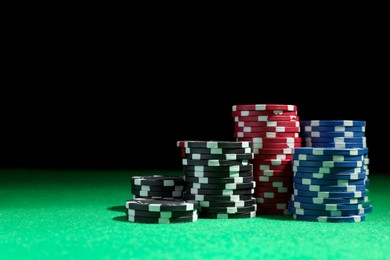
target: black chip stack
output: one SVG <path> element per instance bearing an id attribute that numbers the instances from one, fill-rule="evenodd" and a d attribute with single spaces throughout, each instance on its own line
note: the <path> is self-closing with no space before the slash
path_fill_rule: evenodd
<path id="1" fill-rule="evenodd" d="M 253 165 L 250 163 L 253 158 L 252 142 L 224 141 L 179 141 L 177 144 L 182 150 L 183 159 L 182 159 L 185 182 L 184 199 L 199 201 L 200 207 L 199 217 L 204 218 L 222 219 L 239 218 L 252 218 L 256 216 L 257 207 L 255 198 L 253 197 L 254 189 L 256 184 L 253 180 Z"/>

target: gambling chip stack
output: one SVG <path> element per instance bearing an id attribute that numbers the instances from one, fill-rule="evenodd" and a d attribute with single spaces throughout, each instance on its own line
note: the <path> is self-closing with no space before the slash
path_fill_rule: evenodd
<path id="1" fill-rule="evenodd" d="M 186 199 L 199 201 L 200 206 L 199 217 L 204 218 L 222 219 L 241 218 L 255 218 L 257 206 L 253 196 L 254 190 L 256 184 L 253 180 L 253 166 L 250 162 L 253 158 L 252 146 L 251 142 L 223 141 L 178 141 L 177 146 L 184 150 L 184 157 L 182 161 L 185 178 L 185 183 L 184 198 Z"/>
<path id="2" fill-rule="evenodd" d="M 366 121 L 342 120 L 310 120 L 308 121 L 301 121 L 302 129 L 301 135 L 304 137 L 304 142 L 306 147 L 320 147 L 343 148 L 367 148 L 367 143 L 365 133 Z M 368 163 L 369 165 L 368 152 L 364 156 L 364 165 L 363 167 L 367 175 L 369 175 Z"/>
<path id="3" fill-rule="evenodd" d="M 292 213 L 295 219 L 300 220 L 323 222 L 360 222 L 365 220 L 365 214 L 372 211 L 372 207 L 369 203 L 368 196 L 368 190 L 366 187 L 369 183 L 365 166 L 365 156 L 368 152 L 368 148 L 330 148 L 303 147 L 294 149 L 293 159 L 294 183 L 294 190 L 288 210 Z"/>
<path id="4" fill-rule="evenodd" d="M 131 191 L 134 198 L 182 198 L 184 186 L 184 181 L 183 177 L 169 176 L 154 175 L 152 176 L 133 176 L 131 179 Z"/>
<path id="5" fill-rule="evenodd" d="M 289 200 L 292 193 L 292 186 L 293 176 L 291 160 L 294 147 L 301 147 L 300 128 L 300 124 L 296 105 L 272 104 L 249 104 L 247 105 L 234 105 L 232 108 L 232 114 L 235 124 L 235 130 L 234 135 L 237 141 L 249 141 L 253 143 L 254 158 L 253 163 L 253 174 L 256 182 L 255 195 L 258 207 L 257 214 L 277 214 L 275 215 L 290 214 L 287 210 Z"/>
<path id="6" fill-rule="evenodd" d="M 198 220 L 198 211 L 199 205 L 197 201 L 185 201 L 181 199 L 154 199 L 139 198 L 135 199 L 126 201 L 126 204 L 128 221 L 141 223 L 162 224 L 177 223 L 194 222 Z"/>

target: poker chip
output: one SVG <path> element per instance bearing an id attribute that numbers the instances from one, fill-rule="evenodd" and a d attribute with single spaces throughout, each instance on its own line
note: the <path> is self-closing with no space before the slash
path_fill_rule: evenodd
<path id="1" fill-rule="evenodd" d="M 192 183 L 187 181 L 186 183 L 186 187 L 198 189 L 207 189 L 226 190 L 243 190 L 252 189 L 255 187 L 256 183 L 257 182 L 252 181 L 247 183 L 242 183 L 238 184 L 234 183 L 220 184 L 210 184 L 196 183 Z"/>
<path id="2" fill-rule="evenodd" d="M 195 222 L 199 219 L 197 213 L 196 215 L 171 218 L 161 218 L 155 217 L 157 218 L 149 217 L 144 217 L 128 215 L 128 221 L 133 222 L 140 223 L 159 224 L 167 224 L 180 223 Z"/>
<path id="3" fill-rule="evenodd" d="M 236 213 L 228 214 L 220 213 L 214 214 L 216 213 L 210 213 L 200 212 L 199 216 L 202 218 L 217 219 L 231 219 L 250 218 L 255 218 L 256 216 L 256 211 L 251 211 L 253 212 Z"/>
<path id="4" fill-rule="evenodd" d="M 188 148 L 184 148 L 184 153 L 187 154 L 205 154 L 210 155 L 217 154 L 215 155 L 235 154 L 251 154 L 253 153 L 252 148 L 192 148 L 186 147 Z"/>
<path id="5" fill-rule="evenodd" d="M 251 164 L 247 164 L 249 165 L 239 165 L 227 166 L 211 167 L 207 166 L 191 165 L 183 165 L 183 170 L 186 171 L 203 171 L 212 172 L 217 171 L 215 172 L 233 173 L 237 172 L 252 171 L 253 169 L 253 165 Z"/>
<path id="6" fill-rule="evenodd" d="M 299 220 L 311 221 L 316 222 L 332 222 L 336 223 L 349 222 L 353 223 L 360 222 L 364 221 L 366 217 L 365 214 L 356 215 L 346 216 L 332 217 L 334 216 L 313 216 L 301 215 L 293 214 L 293 218 Z"/>
<path id="7" fill-rule="evenodd" d="M 227 178 L 246 177 L 252 177 L 253 175 L 253 171 L 245 171 L 235 172 L 231 172 L 225 171 L 227 172 L 221 171 L 199 171 L 183 170 L 183 174 L 184 173 L 186 177 L 190 177 L 207 178 Z"/>
<path id="8" fill-rule="evenodd" d="M 300 147 L 298 148 L 294 148 L 294 153 L 297 154 L 318 155 L 348 155 L 350 156 L 363 155 L 368 153 L 368 148 L 355 148 L 357 149 L 351 148 L 320 148 L 304 147 Z"/>
<path id="9" fill-rule="evenodd" d="M 252 182 L 253 180 L 253 176 L 245 177 L 218 178 L 208 177 L 198 177 L 184 176 L 186 183 L 191 183 L 210 184 L 228 184 L 232 183 L 236 184 Z"/>
<path id="10" fill-rule="evenodd" d="M 292 116 L 297 116 L 297 112 L 296 111 L 292 111 L 274 110 L 262 110 L 264 111 L 256 110 L 242 110 L 238 111 L 232 111 L 232 116 L 246 117 L 251 116 L 271 116 L 275 115 Z"/>
<path id="11" fill-rule="evenodd" d="M 366 122 L 365 121 L 347 120 L 305 120 L 300 122 L 302 126 L 336 126 L 355 127 L 359 127 L 366 126 Z"/>
<path id="12" fill-rule="evenodd" d="M 126 201 L 126 208 L 128 209 L 148 211 L 154 212 L 169 211 L 193 211 L 199 209 L 199 203 L 195 200 L 170 199 L 153 199 L 139 198 L 135 199 Z"/>
<path id="13" fill-rule="evenodd" d="M 270 111 L 274 110 L 289 111 L 297 111 L 297 106 L 293 105 L 279 104 L 245 104 L 241 105 L 233 105 L 232 109 L 233 113 L 235 111 L 247 110 L 252 111 L 252 110 L 257 111 Z"/>
<path id="14" fill-rule="evenodd" d="M 275 127 L 279 126 L 290 127 L 300 127 L 300 122 L 298 121 L 262 121 L 258 122 L 246 121 L 239 121 L 234 123 L 236 128 L 237 127 Z"/>
<path id="15" fill-rule="evenodd" d="M 365 156 L 364 155 L 356 156 L 333 155 L 315 155 L 299 154 L 295 154 L 295 152 L 292 156 L 292 158 L 295 160 L 306 161 L 333 161 L 337 162 L 354 161 L 359 161 L 364 160 Z"/>
<path id="16" fill-rule="evenodd" d="M 253 153 L 241 154 L 207 154 L 195 153 L 191 153 L 186 156 L 186 159 L 195 160 L 225 160 L 234 161 L 249 160 L 253 159 Z"/>
<path id="17" fill-rule="evenodd" d="M 205 207 L 207 208 L 212 207 L 244 207 L 251 206 L 256 204 L 256 200 L 257 199 L 253 198 L 248 200 L 234 201 L 199 201 L 199 203 L 202 208 Z"/>
<path id="18" fill-rule="evenodd" d="M 249 142 L 245 142 L 225 141 L 178 141 L 177 144 L 178 147 L 200 148 L 251 148 L 251 143 Z"/>
<path id="19" fill-rule="evenodd" d="M 219 213 L 226 214 L 245 213 L 247 213 L 258 210 L 257 209 L 257 204 L 254 204 L 254 205 L 239 207 L 201 207 L 201 211 L 200 214 L 221 214 Z"/>
<path id="20" fill-rule="evenodd" d="M 246 117 L 238 116 L 233 116 L 234 122 L 259 122 L 278 121 L 298 121 L 300 120 L 299 116 L 291 115 L 292 116 L 276 115 L 262 115 L 258 116 L 244 116 Z"/>
<path id="21" fill-rule="evenodd" d="M 307 197 L 292 195 L 291 200 L 298 202 L 313 204 L 361 204 L 368 203 L 369 201 L 368 197 L 356 198 L 349 199 L 347 198 L 327 198 L 311 197 Z"/>

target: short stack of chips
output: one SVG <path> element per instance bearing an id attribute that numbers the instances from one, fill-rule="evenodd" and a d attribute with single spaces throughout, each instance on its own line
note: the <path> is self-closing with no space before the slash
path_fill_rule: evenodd
<path id="1" fill-rule="evenodd" d="M 234 135 L 237 141 L 248 141 L 253 142 L 254 153 L 253 168 L 254 166 L 253 174 L 256 182 L 255 195 L 258 207 L 257 214 L 273 214 L 277 215 L 290 214 L 287 210 L 289 200 L 292 193 L 292 187 L 293 175 L 291 162 L 292 158 L 293 148 L 301 146 L 301 138 L 299 138 L 300 124 L 296 105 L 274 104 L 248 104 L 246 105 L 234 105 L 232 109 L 235 125 L 235 130 Z"/>
<path id="2" fill-rule="evenodd" d="M 367 197 L 368 193 L 366 186 L 368 184 L 367 173 L 364 167 L 365 157 L 367 153 L 367 148 L 330 148 L 303 147 L 294 149 L 293 159 L 294 183 L 294 193 L 291 198 L 289 209 L 295 219 L 300 220 L 323 222 L 362 222 L 365 218 L 365 213 L 371 212 L 372 208 Z"/>
<path id="3" fill-rule="evenodd" d="M 253 196 L 254 190 L 256 184 L 253 180 L 253 165 L 249 162 L 253 159 L 252 142 L 222 141 L 180 141 L 176 144 L 182 149 L 184 157 L 182 161 L 185 178 L 185 185 L 184 198 L 198 201 L 200 205 L 199 217 L 204 218 L 221 219 L 244 218 L 255 218 L 257 206 Z"/>
<path id="4" fill-rule="evenodd" d="M 182 199 L 157 199 L 138 198 L 126 201 L 126 205 L 128 221 L 133 222 L 141 223 L 160 224 L 183 223 L 194 222 L 198 220 L 198 211 L 199 205 L 197 201 L 186 201 Z"/>
<path id="5" fill-rule="evenodd" d="M 182 198 L 184 186 L 184 181 L 183 177 L 169 176 L 154 175 L 152 176 L 133 176 L 131 179 L 131 191 L 134 198 Z"/>
<path id="6" fill-rule="evenodd" d="M 342 148 L 367 148 L 367 142 L 365 134 L 366 123 L 365 121 L 351 120 L 310 120 L 306 121 L 301 121 L 301 136 L 304 137 L 304 143 L 306 147 L 319 147 Z M 364 169 L 369 176 L 368 163 L 369 165 L 368 152 L 364 156 Z"/>

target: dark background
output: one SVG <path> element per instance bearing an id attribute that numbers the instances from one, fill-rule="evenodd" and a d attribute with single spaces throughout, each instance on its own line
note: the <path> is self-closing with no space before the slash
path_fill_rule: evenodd
<path id="1" fill-rule="evenodd" d="M 234 123 L 231 114 L 232 105 L 256 103 L 260 104 L 275 103 L 297 105 L 301 120 L 322 119 L 366 120 L 366 135 L 369 149 L 370 169 L 375 172 L 384 172 L 389 170 L 385 155 L 389 144 L 386 129 L 388 119 L 387 98 L 379 92 L 374 92 L 368 87 L 354 88 L 332 87 L 327 84 L 306 84 L 305 88 L 296 82 L 264 83 L 260 80 L 252 83 L 244 79 L 221 75 L 218 85 L 223 87 L 214 87 L 212 83 L 217 84 L 216 78 L 196 77 L 192 83 L 180 82 L 154 81 L 155 86 L 139 84 L 119 89 L 108 87 L 94 90 L 82 91 L 63 89 L 50 92 L 44 91 L 40 93 L 35 90 L 22 95 L 15 93 L 12 99 L 5 99 L 9 105 L 4 106 L 1 133 L 1 167 L 56 168 L 81 169 L 180 169 L 181 165 L 179 148 L 175 147 L 177 140 L 233 140 Z"/>
<path id="2" fill-rule="evenodd" d="M 178 140 L 233 140 L 233 121 L 230 108 L 235 104 L 266 103 L 294 104 L 298 106 L 298 114 L 302 120 L 321 119 L 367 120 L 366 132 L 372 171 L 388 172 L 387 151 L 389 145 L 387 129 L 389 120 L 388 97 L 383 86 L 388 86 L 387 72 L 382 64 L 388 60 L 386 41 L 378 23 L 369 25 L 367 19 L 331 26 L 328 19 L 312 26 L 307 20 L 296 23 L 269 21 L 265 24 L 257 22 L 238 25 L 235 20 L 230 24 L 199 24 L 198 19 L 186 24 L 167 18 L 157 22 L 138 21 L 132 24 L 119 22 L 112 27 L 105 23 L 85 26 L 81 23 L 69 24 L 67 19 L 54 25 L 47 21 L 23 23 L 16 29 L 10 27 L 6 51 L 0 97 L 0 167 L 110 169 L 180 169 L 181 165 L 179 149 L 175 146 Z"/>

